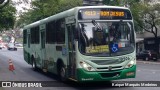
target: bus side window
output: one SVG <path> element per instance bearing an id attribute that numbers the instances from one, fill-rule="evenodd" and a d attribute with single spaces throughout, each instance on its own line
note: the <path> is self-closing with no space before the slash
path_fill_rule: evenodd
<path id="1" fill-rule="evenodd" d="M 26 44 L 27 42 L 27 30 L 24 30 L 23 33 L 23 44 Z"/>
<path id="2" fill-rule="evenodd" d="M 75 34 L 79 32 L 76 32 L 75 25 L 73 25 L 71 26 L 72 32 L 72 40 L 73 46 L 73 50 L 75 50 L 75 41 L 77 37 L 78 39 L 78 33 L 77 35 Z"/>
<path id="3" fill-rule="evenodd" d="M 53 22 L 49 22 L 47 25 L 46 34 L 46 43 L 51 44 L 55 43 L 56 41 L 56 25 L 55 21 L 51 21 Z"/>
<path id="4" fill-rule="evenodd" d="M 56 42 L 60 44 L 64 44 L 65 42 L 65 26 L 64 21 L 65 23 L 64 19 L 59 19 L 61 20 L 57 20 L 56 25 Z"/>

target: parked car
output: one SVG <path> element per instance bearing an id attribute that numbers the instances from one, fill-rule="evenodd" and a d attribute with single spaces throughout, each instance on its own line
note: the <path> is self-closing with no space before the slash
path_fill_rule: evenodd
<path id="1" fill-rule="evenodd" d="M 15 46 L 18 47 L 23 47 L 23 44 L 19 43 L 15 43 Z"/>
<path id="2" fill-rule="evenodd" d="M 156 52 L 148 50 L 144 50 L 146 51 L 141 51 L 140 53 L 136 53 L 138 54 L 136 55 L 137 59 L 142 59 L 147 61 L 148 60 L 152 59 L 153 60 L 157 60 L 157 56 L 158 56 Z"/>
<path id="3" fill-rule="evenodd" d="M 151 55 L 151 59 L 155 60 L 155 62 L 158 58 L 158 55 L 155 51 L 151 50 L 150 51 Z"/>
<path id="4" fill-rule="evenodd" d="M 8 51 L 9 50 L 12 50 L 17 51 L 17 48 L 14 43 L 9 43 L 7 46 Z"/>

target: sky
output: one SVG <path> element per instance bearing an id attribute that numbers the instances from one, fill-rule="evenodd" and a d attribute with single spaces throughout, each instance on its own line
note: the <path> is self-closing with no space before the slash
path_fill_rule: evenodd
<path id="1" fill-rule="evenodd" d="M 12 3 L 13 1 L 15 8 L 16 6 L 17 11 L 17 15 L 15 16 L 19 16 L 21 13 L 26 11 L 26 9 L 29 9 L 31 7 L 30 2 L 33 0 L 12 0 Z M 30 3 L 27 3 L 28 2 Z"/>

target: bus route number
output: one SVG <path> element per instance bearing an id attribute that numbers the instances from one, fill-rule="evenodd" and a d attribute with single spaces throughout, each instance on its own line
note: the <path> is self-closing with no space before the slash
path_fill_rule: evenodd
<path id="1" fill-rule="evenodd" d="M 85 11 L 84 14 L 88 16 L 96 16 L 96 11 Z"/>

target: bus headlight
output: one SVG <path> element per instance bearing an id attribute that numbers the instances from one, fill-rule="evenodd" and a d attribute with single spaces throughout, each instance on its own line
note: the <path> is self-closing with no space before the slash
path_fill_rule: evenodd
<path id="1" fill-rule="evenodd" d="M 130 68 L 134 65 L 136 64 L 136 60 L 132 60 L 124 67 L 126 68 Z"/>
<path id="2" fill-rule="evenodd" d="M 83 61 L 80 61 L 80 65 L 83 66 L 81 67 L 88 71 L 95 71 L 95 70 L 92 66 L 87 63 Z"/>

